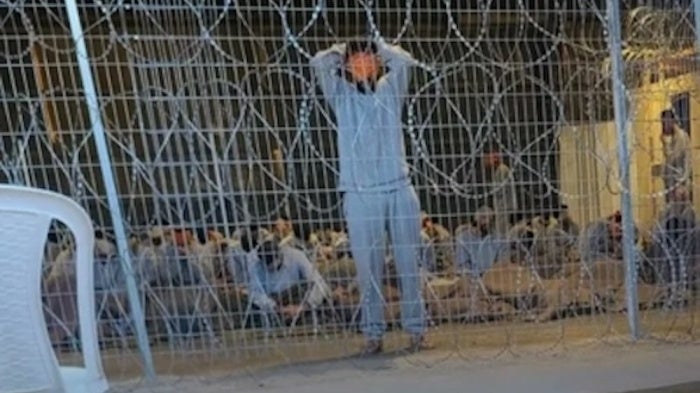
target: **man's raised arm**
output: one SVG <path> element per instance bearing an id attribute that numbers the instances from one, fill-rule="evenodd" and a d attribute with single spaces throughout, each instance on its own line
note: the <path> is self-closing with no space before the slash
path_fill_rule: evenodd
<path id="1" fill-rule="evenodd" d="M 389 68 L 394 68 L 412 66 L 417 65 L 417 60 L 408 51 L 397 45 L 392 45 L 382 41 L 377 44 L 378 52 L 380 56 L 386 63 Z"/>
<path id="2" fill-rule="evenodd" d="M 417 61 L 410 53 L 399 46 L 388 44 L 383 41 L 377 42 L 378 55 L 383 59 L 385 66 L 389 69 L 386 76 L 387 80 L 393 88 L 396 95 L 403 96 L 407 93 L 410 79 L 410 72 L 409 67 L 417 65 Z"/>
<path id="3" fill-rule="evenodd" d="M 335 44 L 329 48 L 317 52 L 310 61 L 310 65 L 314 68 L 314 72 L 319 82 L 320 86 L 325 98 L 331 102 L 338 96 L 341 79 L 338 73 L 342 66 L 343 60 L 345 53 L 345 44 Z"/>

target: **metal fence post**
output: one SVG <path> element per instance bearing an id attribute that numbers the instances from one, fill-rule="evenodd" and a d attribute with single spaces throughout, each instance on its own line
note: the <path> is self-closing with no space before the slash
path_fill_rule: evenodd
<path id="1" fill-rule="evenodd" d="M 76 57 L 85 94 L 92 129 L 104 182 L 122 268 L 125 272 L 127 289 L 130 307 L 136 330 L 139 349 L 142 357 L 145 377 L 149 380 L 155 379 L 155 372 L 146 329 L 143 309 L 135 279 L 120 205 L 104 128 L 101 117 L 101 113 L 84 38 L 84 34 L 77 5 L 75 0 L 66 0 L 66 7 L 72 36 L 76 49 Z"/>
<path id="2" fill-rule="evenodd" d="M 628 134 L 629 128 L 628 113 L 626 91 L 624 79 L 624 67 L 622 55 L 622 49 L 620 4 L 619 0 L 607 0 L 607 20 L 609 47 L 611 59 L 613 92 L 614 96 L 614 112 L 617 135 L 617 148 L 620 180 L 622 189 L 621 196 L 622 229 L 623 243 L 623 254 L 626 267 L 626 291 L 629 329 L 633 340 L 637 340 L 640 334 L 638 314 L 637 267 L 637 257 L 635 249 L 635 234 L 630 183 L 630 158 Z"/>
<path id="3" fill-rule="evenodd" d="M 696 51 L 695 55 L 696 57 L 700 55 L 700 0 L 693 0 L 694 21 L 695 33 L 695 47 Z"/>

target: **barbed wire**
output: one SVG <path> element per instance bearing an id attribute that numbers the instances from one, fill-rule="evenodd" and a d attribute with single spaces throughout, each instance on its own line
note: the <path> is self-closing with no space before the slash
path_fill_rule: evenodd
<path id="1" fill-rule="evenodd" d="M 129 229 L 136 233 L 164 223 L 186 227 L 231 227 L 272 221 L 294 204 L 294 213 L 321 229 L 340 219 L 336 180 L 338 175 L 333 115 L 321 97 L 307 64 L 317 50 L 359 34 L 409 49 L 419 60 L 404 108 L 412 179 L 429 214 L 464 224 L 484 202 L 502 189 L 489 187 L 481 163 L 485 148 L 492 143 L 503 153 L 518 186 L 532 202 L 521 209 L 533 217 L 556 207 L 551 198 L 578 205 L 583 225 L 613 211 L 614 203 L 600 202 L 602 193 L 611 198 L 620 193 L 615 146 L 601 140 L 615 134 L 601 108 L 612 103 L 600 98 L 609 93 L 604 13 L 594 1 L 555 1 L 547 11 L 520 0 L 505 10 L 492 0 L 477 0 L 469 10 L 450 0 L 435 1 L 428 5 L 410 0 L 345 2 L 276 0 L 265 2 L 224 1 L 112 0 L 80 5 L 113 163 Z M 110 228 L 102 176 L 97 168 L 70 36 L 61 2 L 0 0 L 0 55 L 13 75 L 0 79 L 0 107 L 6 111 L 0 147 L 0 181 L 57 189 L 84 204 L 100 228 Z M 593 305 L 590 318 L 578 309 L 573 318 L 533 324 L 532 307 L 492 310 L 507 305 L 490 295 L 483 302 L 493 320 L 465 326 L 440 325 L 435 333 L 445 351 L 428 359 L 397 350 L 396 356 L 414 366 L 433 367 L 455 362 L 491 361 L 508 356 L 541 356 L 592 344 L 578 340 L 592 337 L 595 344 L 616 344 L 625 331 L 625 314 L 598 311 L 606 305 Z M 207 364 L 221 364 L 227 354 L 266 363 L 265 356 L 277 356 L 277 364 L 292 364 L 299 358 L 337 359 L 361 370 L 367 362 L 350 357 L 358 341 L 347 332 L 330 331 L 311 337 L 251 338 L 245 328 L 239 336 L 223 338 L 216 344 L 156 350 L 157 363 L 176 374 L 199 352 L 211 357 Z M 661 55 L 692 48 L 695 39 L 689 5 L 678 2 L 664 10 L 626 1 L 625 60 L 653 64 Z M 686 289 L 666 300 L 665 311 L 651 310 L 643 322 L 654 339 L 695 339 L 694 309 L 673 303 Z M 524 268 L 515 274 L 516 302 L 533 302 L 532 288 L 547 288 L 540 276 Z M 115 374 L 134 376 L 140 370 L 119 360 L 134 358 L 134 347 L 103 351 Z M 570 174 L 561 171 L 563 157 L 589 169 L 585 186 L 562 186 Z M 299 343 L 327 351 L 334 345 L 333 355 L 300 354 Z M 668 191 L 646 190 L 639 201 L 657 199 Z M 264 379 L 257 364 L 240 368 L 256 379 Z M 653 155 L 641 136 L 633 141 L 637 150 Z M 197 376 L 205 384 L 220 384 L 219 377 Z M 639 76 L 630 72 L 628 86 L 634 86 Z M 644 99 L 628 89 L 630 101 Z M 576 151 L 563 151 L 563 139 Z M 630 119 L 640 116 L 633 104 Z M 473 348 L 480 337 L 487 343 Z M 680 281 L 691 279 L 684 270 Z M 317 367 L 331 369 L 331 361 Z M 47 136 L 55 130 L 58 140 Z"/>
<path id="2" fill-rule="evenodd" d="M 455 21 L 449 1 L 443 1 L 444 9 L 450 30 L 468 50 L 455 61 L 440 64 L 440 72 L 424 62 L 419 67 L 429 73 L 424 83 L 415 86 L 414 93 L 409 99 L 407 122 L 409 135 L 415 154 L 411 155 L 416 179 L 427 179 L 427 190 L 444 195 L 456 195 L 473 199 L 488 196 L 474 191 L 468 184 L 474 182 L 478 152 L 488 139 L 494 136 L 493 131 L 482 132 L 493 120 L 493 114 L 499 111 L 504 112 L 503 99 L 513 88 L 526 81 L 538 85 L 544 95 L 552 99 L 558 113 L 557 118 L 551 120 L 551 129 L 540 133 L 540 139 L 552 138 L 554 128 L 567 124 L 562 103 L 555 92 L 548 89 L 548 83 L 528 74 L 515 77 L 521 70 L 544 64 L 556 51 L 557 46 L 565 40 L 563 19 L 564 11 L 560 4 L 554 8 L 559 19 L 551 31 L 534 20 L 522 1 L 513 12 L 518 14 L 518 35 L 510 38 L 514 41 L 508 59 L 513 58 L 519 43 L 523 42 L 525 25 L 531 26 L 551 43 L 541 56 L 531 61 L 512 65 L 490 57 L 477 48 L 487 41 L 485 37 L 489 10 L 493 5 L 490 1 L 480 1 L 478 5 L 482 19 L 477 37 L 469 42 Z M 450 76 L 451 68 L 466 64 L 469 57 L 476 57 L 478 62 L 468 64 L 485 72 L 493 82 L 491 103 L 479 120 L 476 135 L 469 129 L 475 124 L 468 124 L 466 119 L 459 120 L 460 126 L 472 141 L 469 145 L 471 150 L 462 152 L 466 160 L 450 172 L 445 172 L 426 149 L 424 132 L 427 125 L 434 122 L 431 117 L 438 105 L 438 100 L 423 114 L 418 112 L 417 106 L 424 96 L 441 96 L 446 106 L 454 108 L 456 113 L 460 108 L 445 87 L 445 79 Z M 159 20 L 165 12 L 172 12 L 173 6 L 165 7 L 157 2 L 140 1 L 133 4 L 96 2 L 101 15 L 85 29 L 87 36 L 101 24 L 106 24 L 108 30 L 102 35 L 109 39 L 103 51 L 93 54 L 95 63 L 99 64 L 112 52 L 115 42 L 135 57 L 143 58 L 134 52 L 144 34 L 140 31 L 128 32 L 113 20 L 118 11 L 140 12 L 163 37 L 182 37 L 182 34 L 170 34 Z M 178 29 L 187 28 L 192 33 L 183 37 L 192 41 L 183 47 L 197 49 L 191 56 L 176 61 L 177 67 L 189 67 L 207 49 L 215 48 L 217 53 L 221 52 L 217 36 L 211 33 L 221 27 L 226 19 L 225 14 L 234 13 L 240 18 L 240 7 L 236 7 L 232 2 L 227 1 L 219 7 L 209 8 L 201 4 L 187 2 L 177 7 L 177 12 L 187 12 L 195 24 L 189 26 L 177 25 Z M 285 41 L 291 44 L 296 52 L 308 59 L 310 55 L 299 43 L 298 37 L 302 37 L 324 17 L 324 2 L 316 1 L 309 19 L 298 32 L 293 32 L 288 22 L 288 15 L 296 12 L 290 1 L 283 4 L 270 3 L 273 10 L 278 13 L 284 30 Z M 508 154 L 514 170 L 522 176 L 544 184 L 548 194 L 558 189 L 542 171 L 542 164 L 534 166 L 522 159 L 529 154 L 526 145 L 521 151 Z M 232 130 L 232 140 L 248 115 L 245 108 L 255 108 L 255 92 L 244 82 L 251 77 L 264 78 L 260 71 L 252 70 L 240 83 L 228 82 L 233 87 L 248 97 L 240 112 L 240 116 Z M 318 101 L 318 97 L 309 95 L 311 90 L 309 78 L 278 63 L 272 63 L 280 72 L 296 74 L 310 88 L 299 92 L 302 103 L 312 100 Z M 297 144 L 289 147 L 284 157 L 294 157 L 300 146 L 311 147 L 330 172 L 327 177 L 335 176 L 334 166 L 313 146 L 308 138 L 305 145 Z M 181 86 L 169 96 L 177 106 L 189 104 L 187 86 Z M 409 30 L 412 1 L 405 4 L 405 16 L 400 32 L 391 42 L 397 42 Z M 269 177 L 289 194 L 304 195 L 295 184 L 285 184 L 285 180 L 277 179 L 272 173 L 266 173 Z M 381 30 L 372 20 L 372 4 L 368 3 L 364 8 L 372 34 L 382 38 Z M 309 123 L 305 116 L 313 116 L 312 110 L 299 113 L 297 126 L 302 134 L 306 132 L 304 124 Z M 33 31 L 32 24 L 25 12 L 15 5 L 11 8 L 22 15 L 21 19 L 27 30 Z M 173 116 L 188 122 L 187 109 L 176 108 Z M 457 180 L 456 174 L 463 167 L 470 168 L 469 173 L 462 179 Z M 331 38 L 337 36 L 326 21 L 323 27 Z M 321 210 L 307 199 L 302 203 L 312 210 Z M 511 83 L 504 86 L 502 81 L 508 79 L 510 74 L 515 74 Z M 234 64 L 251 64 L 251 60 L 239 59 Z M 487 70 L 488 66 L 504 72 L 499 75 Z M 161 88 L 157 86 L 143 86 L 142 91 Z M 286 49 L 284 45 L 274 52 L 280 53 Z M 215 16 L 209 21 L 209 15 L 213 9 Z M 510 128 L 510 122 L 506 120 L 503 126 Z M 60 30 L 67 35 L 66 25 Z M 51 8 L 49 3 L 43 2 L 43 6 Z M 561 195 L 571 197 L 581 197 L 581 195 Z M 531 142 L 531 147 L 537 144 L 536 140 Z M 213 183 L 209 178 L 204 180 L 209 183 Z M 146 60 L 146 66 L 153 60 Z M 302 160 L 310 158 L 301 156 Z"/>

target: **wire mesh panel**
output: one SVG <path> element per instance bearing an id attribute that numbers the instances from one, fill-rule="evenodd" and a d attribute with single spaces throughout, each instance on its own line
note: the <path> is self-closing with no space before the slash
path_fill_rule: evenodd
<path id="1" fill-rule="evenodd" d="M 632 159 L 631 171 L 636 178 L 632 186 L 634 191 L 633 208 L 639 231 L 639 281 L 638 294 L 643 310 L 641 325 L 644 333 L 657 337 L 687 340 L 695 337 L 694 321 L 697 308 L 697 276 L 696 223 L 695 210 L 694 153 L 698 142 L 692 136 L 695 115 L 693 109 L 697 100 L 697 78 L 694 54 L 696 39 L 692 11 L 688 4 L 675 4 L 675 7 L 640 7 L 629 13 L 625 22 L 628 30 L 627 49 L 623 54 L 630 66 L 625 81 L 630 87 L 629 99 Z M 675 328 L 682 325 L 691 326 L 681 333 Z"/>
<path id="2" fill-rule="evenodd" d="M 206 369 L 234 373 L 243 368 L 303 360 L 329 360 L 368 350 L 403 351 L 411 340 L 415 350 L 431 341 L 438 351 L 456 352 L 465 359 L 489 359 L 507 351 L 530 354 L 626 335 L 625 263 L 622 259 L 620 193 L 632 192 L 637 236 L 638 292 L 644 330 L 655 337 L 692 339 L 697 278 L 692 159 L 696 76 L 693 61 L 695 35 L 690 1 L 622 1 L 622 21 L 632 156 L 632 190 L 620 187 L 605 1 L 522 2 L 376 1 L 196 1 L 142 0 L 79 2 L 80 15 L 109 144 L 111 162 L 156 366 L 161 373 L 204 373 L 192 360 L 206 360 Z M 80 200 L 101 230 L 96 254 L 98 311 L 107 372 L 117 379 L 140 374 L 134 332 L 106 196 L 63 2 L 0 2 L 2 134 L 0 180 L 56 190 Z M 352 78 L 352 70 L 318 68 L 319 53 L 335 45 L 360 40 L 377 45 L 383 74 L 374 84 Z M 58 231 L 46 267 L 59 274 L 67 248 Z M 407 176 L 397 184 L 357 187 L 390 172 L 392 164 Z M 65 345 L 70 359 L 71 313 L 61 312 L 55 318 L 66 331 L 54 340 Z M 401 67 L 387 58 L 393 53 L 409 54 L 415 60 L 398 79 Z M 323 78 L 329 77 L 345 95 L 329 94 Z M 673 128 L 660 117 L 665 108 L 673 114 Z M 339 51 L 336 58 L 350 65 L 351 52 Z M 405 93 L 388 82 L 407 80 Z M 359 161 L 365 166 L 347 173 Z"/>

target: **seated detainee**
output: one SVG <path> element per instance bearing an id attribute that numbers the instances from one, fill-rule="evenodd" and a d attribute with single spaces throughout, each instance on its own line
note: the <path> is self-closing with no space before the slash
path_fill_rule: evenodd
<path id="1" fill-rule="evenodd" d="M 662 213 L 658 221 L 659 224 L 666 222 L 670 219 L 675 218 L 687 222 L 696 222 L 696 215 L 690 199 L 690 193 L 687 187 L 683 186 L 678 186 L 671 191 L 669 197 L 669 201 Z M 663 228 L 663 224 L 659 226 Z"/>
<path id="2" fill-rule="evenodd" d="M 668 204 L 653 227 L 650 245 L 646 251 L 646 258 L 640 269 L 640 276 L 645 282 L 669 284 L 682 282 L 683 278 L 686 260 L 693 260 L 693 255 L 687 252 L 692 249 L 695 238 L 694 232 L 697 227 L 695 212 L 693 207 L 689 200 L 688 188 L 680 186 L 671 191 Z"/>
<path id="3" fill-rule="evenodd" d="M 422 222 L 421 237 L 423 244 L 423 267 L 432 273 L 439 273 L 447 271 L 452 268 L 454 257 L 451 234 L 446 228 L 439 224 L 434 222 L 424 211 L 422 214 Z"/>
<path id="4" fill-rule="evenodd" d="M 330 295 L 326 284 L 320 275 L 303 252 L 288 246 L 280 246 L 277 239 L 269 239 L 264 241 L 254 250 L 248 254 L 248 271 L 249 277 L 248 292 L 254 306 L 266 312 L 280 312 L 285 318 L 290 319 L 308 307 L 316 307 L 323 303 Z"/>
<path id="5" fill-rule="evenodd" d="M 360 294 L 356 279 L 357 271 L 355 263 L 352 256 L 347 235 L 340 233 L 324 238 L 322 244 L 320 238 L 317 238 L 316 249 L 316 265 L 322 277 L 329 287 L 332 292 L 332 296 L 334 303 L 334 310 L 341 321 L 350 322 L 356 317 L 355 312 L 360 300 Z"/>
<path id="6" fill-rule="evenodd" d="M 584 265 L 589 267 L 599 260 L 604 259 L 622 260 L 622 217 L 620 212 L 618 211 L 603 219 L 593 222 L 586 227 L 579 240 L 579 253 L 581 260 Z M 635 243 L 638 236 L 638 232 L 635 226 Z"/>
<path id="7" fill-rule="evenodd" d="M 195 233 L 196 237 L 190 246 L 190 252 L 195 258 L 195 262 L 203 274 L 208 284 L 214 287 L 218 287 L 227 281 L 226 255 L 227 255 L 230 243 L 221 233 L 215 230 L 209 230 L 201 227 L 196 229 Z"/>
<path id="8" fill-rule="evenodd" d="M 476 276 L 481 275 L 500 259 L 507 251 L 507 242 L 495 233 L 495 215 L 491 208 L 484 206 L 477 211 L 471 223 L 458 227 L 455 233 L 455 271 L 459 274 L 470 274 Z"/>
<path id="9" fill-rule="evenodd" d="M 549 279 L 559 274 L 564 266 L 572 262 L 577 260 L 575 252 L 576 238 L 572 236 L 562 228 L 559 221 L 551 215 L 534 217 L 530 222 L 530 230 L 532 234 L 531 259 L 531 265 L 542 279 Z"/>
<path id="10" fill-rule="evenodd" d="M 507 260 L 518 265 L 529 265 L 533 257 L 535 250 L 536 231 L 533 227 L 532 219 L 523 219 L 515 224 L 509 231 L 507 239 L 508 243 L 507 248 Z"/>
<path id="11" fill-rule="evenodd" d="M 232 241 L 223 255 L 225 264 L 223 275 L 217 288 L 217 292 L 221 302 L 226 311 L 230 313 L 236 313 L 241 312 L 245 309 L 247 302 L 247 287 L 248 283 L 247 254 L 243 249 L 238 241 Z"/>
<path id="12" fill-rule="evenodd" d="M 568 205 L 562 204 L 558 213 L 556 217 L 557 223 L 557 228 L 562 231 L 568 235 L 570 240 L 575 243 L 577 239 L 580 234 L 580 229 L 578 224 L 574 220 L 569 213 Z"/>
<path id="13" fill-rule="evenodd" d="M 248 268 L 248 254 L 257 246 L 259 234 L 256 230 L 242 228 L 235 231 L 224 256 L 225 260 L 225 272 L 224 283 L 218 287 L 217 293 L 225 314 L 241 316 L 244 312 L 248 303 L 248 285 L 249 281 Z M 234 325 L 241 321 L 240 318 L 233 318 Z"/>
<path id="14" fill-rule="evenodd" d="M 302 250 L 306 250 L 307 246 L 304 239 L 299 237 L 294 225 L 292 221 L 286 215 L 279 215 L 275 221 L 271 232 L 279 241 L 280 246 L 288 246 Z"/>
<path id="15" fill-rule="evenodd" d="M 422 232 L 426 234 L 429 238 L 440 241 L 449 241 L 451 238 L 449 231 L 443 226 L 441 224 L 435 223 L 432 219 L 427 213 L 423 212 L 422 215 Z"/>
<path id="16" fill-rule="evenodd" d="M 239 242 L 233 242 L 226 255 L 227 281 L 236 286 L 241 287 L 247 287 L 249 281 L 248 274 L 247 252 L 243 248 Z"/>
<path id="17" fill-rule="evenodd" d="M 420 266 L 423 272 L 428 274 L 430 277 L 434 274 L 439 272 L 437 258 L 437 247 L 425 232 L 421 232 L 421 256 L 419 260 Z"/>
<path id="18" fill-rule="evenodd" d="M 329 262 L 335 260 L 340 259 L 342 253 L 349 253 L 349 239 L 346 233 L 341 231 L 330 230 L 321 230 L 311 234 L 309 237 L 309 248 L 311 249 L 311 253 L 315 258 L 317 263 Z"/>
<path id="19" fill-rule="evenodd" d="M 349 245 L 348 237 L 341 237 L 336 240 L 335 244 L 325 246 L 321 253 L 319 253 L 316 264 L 321 275 L 332 290 L 334 290 L 338 287 L 348 287 L 352 281 L 356 279 L 356 268 Z"/>

